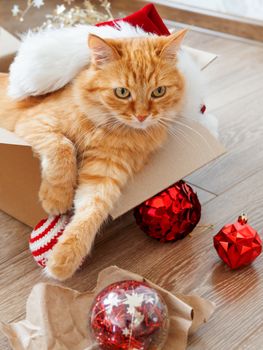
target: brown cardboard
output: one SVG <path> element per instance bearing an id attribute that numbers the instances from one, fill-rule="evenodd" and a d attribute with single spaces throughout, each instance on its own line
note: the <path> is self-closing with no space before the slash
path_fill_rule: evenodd
<path id="1" fill-rule="evenodd" d="M 190 127 L 185 129 L 185 136 L 183 140 L 170 136 L 164 147 L 153 156 L 151 160 L 144 168 L 144 170 L 135 176 L 126 187 L 121 198 L 111 214 L 113 218 L 116 218 L 137 205 L 147 199 L 198 169 L 219 156 L 224 153 L 224 148 L 209 132 L 206 128 L 195 122 L 188 122 L 187 126 Z"/>
<path id="2" fill-rule="evenodd" d="M 8 32 L 1 27 L 0 28 L 0 72 L 8 72 L 8 69 L 13 59 L 15 54 L 18 49 L 20 42 L 20 41 Z"/>
<path id="3" fill-rule="evenodd" d="M 39 160 L 33 157 L 31 148 L 22 140 L 18 138 L 15 134 L 0 128 L 0 208 L 7 213 L 30 226 L 34 226 L 41 218 L 46 217 L 46 213 L 42 209 L 37 197 L 37 193 L 40 185 L 40 181 Z"/>
<path id="4" fill-rule="evenodd" d="M 214 61 L 217 57 L 215 54 L 203 51 L 193 48 L 186 46 L 182 46 L 184 50 L 185 51 L 186 51 L 190 54 L 201 69 L 202 70 L 203 70 Z"/>
<path id="5" fill-rule="evenodd" d="M 135 280 L 146 283 L 160 294 L 167 306 L 169 318 L 169 327 L 167 331 L 167 338 L 162 348 L 164 350 L 186 350 L 189 335 L 197 331 L 200 326 L 204 325 L 214 313 L 215 308 L 215 304 L 196 295 L 183 295 L 173 294 L 168 291 L 136 274 L 111 266 L 100 272 L 95 290 L 91 292 L 80 293 L 77 291 L 57 285 L 45 284 L 43 283 L 35 285 L 30 294 L 27 301 L 26 312 L 26 319 L 8 324 L 0 323 L 0 329 L 8 338 L 11 346 L 13 350 L 26 350 L 47 349 L 47 344 L 49 344 L 49 349 L 56 350 L 97 350 L 100 348 L 95 344 L 88 326 L 88 314 L 96 295 L 102 290 L 110 284 L 126 280 Z"/>
<path id="6" fill-rule="evenodd" d="M 183 142 L 172 136 L 169 137 L 168 141 L 159 152 L 154 155 L 148 165 L 130 181 L 124 190 L 122 196 L 117 204 L 111 214 L 113 218 L 116 218 L 155 194 L 166 188 L 224 153 L 224 149 L 220 144 L 209 132 L 205 127 L 193 122 L 188 122 L 188 126 L 185 129 L 185 141 Z M 31 147 L 25 142 L 6 130 L 0 129 L 0 209 L 6 212 L 12 216 L 32 227 L 41 219 L 46 216 L 38 200 L 38 192 L 40 181 L 39 161 L 33 157 Z M 217 55 L 194 49 L 185 47 L 185 49 L 191 53 L 199 64 L 202 70 L 215 59 Z M 18 45 L 16 39 L 11 36 L 7 32 L 0 28 L 2 37 L 9 43 L 3 51 L 5 58 L 13 49 L 13 54 Z M 0 72 L 1 70 L 1 59 L 0 61 Z"/>
<path id="7" fill-rule="evenodd" d="M 144 170 L 135 176 L 128 184 L 124 190 L 122 196 L 111 214 L 113 218 L 116 218 L 150 197 L 171 185 L 222 154 L 225 150 L 218 141 L 209 133 L 207 129 L 197 123 L 189 122 L 188 125 L 192 130 L 186 129 L 186 136 L 190 141 L 183 143 L 171 135 L 164 147 L 152 157 L 151 161 L 145 166 Z M 41 219 L 46 216 L 38 200 L 38 190 L 40 182 L 39 160 L 33 157 L 32 148 L 22 140 L 16 137 L 13 133 L 0 129 L 0 209 L 21 221 L 32 227 Z"/>

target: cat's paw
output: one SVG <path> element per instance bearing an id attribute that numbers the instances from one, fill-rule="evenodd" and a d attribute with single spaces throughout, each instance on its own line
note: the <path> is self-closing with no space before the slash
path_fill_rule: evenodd
<path id="1" fill-rule="evenodd" d="M 60 281 L 63 281 L 71 277 L 75 272 L 81 265 L 83 261 L 83 257 L 80 251 L 78 242 L 76 236 L 69 236 L 65 238 L 62 235 L 62 240 L 57 243 L 50 255 L 45 269 L 45 273 L 47 276 Z"/>
<path id="2" fill-rule="evenodd" d="M 73 186 L 67 185 L 69 186 L 61 185 L 57 184 L 52 186 L 48 181 L 42 179 L 42 181 L 39 193 L 39 198 L 42 204 L 43 209 L 50 215 L 56 215 L 63 214 L 70 210 L 73 204 L 74 190 Z"/>

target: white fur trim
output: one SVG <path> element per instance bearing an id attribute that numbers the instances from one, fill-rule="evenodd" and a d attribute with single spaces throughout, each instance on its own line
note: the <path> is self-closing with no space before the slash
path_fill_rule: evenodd
<path id="1" fill-rule="evenodd" d="M 86 25 L 69 28 L 44 30 L 38 33 L 29 33 L 22 38 L 22 42 L 20 48 L 16 57 L 10 68 L 9 85 L 8 92 L 9 96 L 15 99 L 23 99 L 29 96 L 35 96 L 58 90 L 72 80 L 85 66 L 89 61 L 89 50 L 87 42 L 88 34 L 91 33 L 98 35 L 104 38 L 122 38 L 147 36 L 148 34 L 138 27 L 134 27 L 125 22 L 118 22 L 119 30 L 110 26 L 103 26 L 99 27 Z"/>
<path id="2" fill-rule="evenodd" d="M 204 126 L 205 126 L 217 139 L 219 135 L 218 132 L 218 119 L 214 115 L 209 113 L 205 113 L 200 119 L 200 123 Z"/>

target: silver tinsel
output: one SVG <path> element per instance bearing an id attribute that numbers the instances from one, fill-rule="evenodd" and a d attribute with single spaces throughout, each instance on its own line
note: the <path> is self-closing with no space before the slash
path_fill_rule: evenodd
<path id="1" fill-rule="evenodd" d="M 75 5 L 75 0 L 64 0 L 64 4 L 56 4 L 53 13 L 45 15 L 45 20 L 42 25 L 32 30 L 36 31 L 41 30 L 47 28 L 57 28 L 68 27 L 80 24 L 93 24 L 113 19 L 111 11 L 111 5 L 109 0 L 99 0 L 99 6 L 95 6 L 93 2 L 89 0 L 84 0 L 80 6 Z M 20 9 L 18 5 L 14 4 L 12 10 L 11 9 L 13 16 L 18 17 L 20 21 L 24 21 L 27 13 L 32 10 L 33 7 L 38 8 L 45 5 L 44 0 L 27 0 L 26 4 L 24 9 Z"/>

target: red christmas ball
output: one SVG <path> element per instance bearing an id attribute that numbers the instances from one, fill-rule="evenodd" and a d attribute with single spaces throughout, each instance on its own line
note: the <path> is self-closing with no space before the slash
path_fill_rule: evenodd
<path id="1" fill-rule="evenodd" d="M 193 230 L 199 221 L 201 216 L 201 206 L 197 196 L 191 187 L 182 180 L 181 180 L 162 192 L 147 200 L 134 209 L 134 215 L 138 225 L 146 234 L 163 242 L 169 242 L 184 238 L 188 234 Z"/>
<path id="2" fill-rule="evenodd" d="M 245 215 L 241 215 L 235 223 L 225 225 L 214 237 L 214 246 L 219 256 L 230 268 L 235 269 L 249 264 L 255 260 L 260 254 L 262 250 L 262 242 L 260 237 L 256 230 L 254 230 L 251 226 L 247 224 L 247 218 Z"/>
<path id="3" fill-rule="evenodd" d="M 96 342 L 102 350 L 157 350 L 162 349 L 167 337 L 168 332 L 169 322 L 167 307 L 158 292 L 144 283 L 132 280 L 127 280 L 112 284 L 107 287 L 98 294 L 91 309 L 90 316 L 90 327 Z"/>

